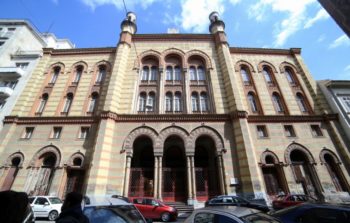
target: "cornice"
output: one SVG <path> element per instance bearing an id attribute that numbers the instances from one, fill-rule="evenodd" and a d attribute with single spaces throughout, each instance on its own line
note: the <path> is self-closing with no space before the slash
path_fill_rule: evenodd
<path id="1" fill-rule="evenodd" d="M 255 54 L 263 54 L 282 55 L 291 55 L 300 54 L 301 52 L 301 48 L 280 49 L 264 48 L 252 48 L 234 47 L 230 47 L 230 53 L 236 53 Z"/>
<path id="2" fill-rule="evenodd" d="M 57 116 L 51 117 L 26 117 L 10 116 L 6 116 L 4 120 L 4 124 L 9 124 L 13 123 L 20 124 L 49 124 L 90 124 L 97 123 L 99 119 L 98 117 L 90 116 L 81 116 L 61 117 Z"/>
<path id="3" fill-rule="evenodd" d="M 338 120 L 338 114 L 327 114 L 323 115 L 298 115 L 282 116 L 274 115 L 254 116 L 248 116 L 248 122 L 251 123 L 271 123 L 292 122 L 314 122 L 333 121 Z"/>
<path id="4" fill-rule="evenodd" d="M 49 54 L 53 56 L 58 55 L 71 55 L 90 54 L 102 54 L 115 53 L 116 51 L 116 47 L 104 47 L 102 48 L 82 48 L 64 49 L 57 49 L 47 48 L 43 48 L 43 53 L 45 54 Z"/>
<path id="5" fill-rule="evenodd" d="M 134 42 L 141 41 L 214 41 L 214 36 L 210 34 L 134 34 L 132 37 L 132 41 L 136 41 Z"/>

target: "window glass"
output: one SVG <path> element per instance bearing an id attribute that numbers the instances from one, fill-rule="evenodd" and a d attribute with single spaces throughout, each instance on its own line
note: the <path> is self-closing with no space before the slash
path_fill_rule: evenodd
<path id="1" fill-rule="evenodd" d="M 146 95 L 143 93 L 141 93 L 139 99 L 139 107 L 138 111 L 145 111 L 146 103 Z"/>
<path id="2" fill-rule="evenodd" d="M 34 127 L 26 127 L 25 130 L 25 134 L 24 132 L 23 138 L 28 139 L 30 139 L 33 133 L 34 129 Z"/>
<path id="3" fill-rule="evenodd" d="M 192 111 L 194 112 L 199 111 L 199 103 L 198 94 L 194 93 L 193 92 L 191 97 L 192 101 Z"/>
<path id="4" fill-rule="evenodd" d="M 62 202 L 59 198 L 55 197 L 53 197 L 49 198 L 49 199 L 52 205 L 53 204 L 61 204 Z"/>
<path id="5" fill-rule="evenodd" d="M 258 125 L 257 128 L 258 136 L 259 138 L 263 138 L 268 136 L 267 133 L 266 126 L 262 125 Z"/>
<path id="6" fill-rule="evenodd" d="M 81 129 L 80 133 L 79 138 L 84 139 L 88 137 L 89 132 L 90 128 L 88 127 L 81 127 Z"/>
<path id="7" fill-rule="evenodd" d="M 266 68 L 264 68 L 263 71 L 264 76 L 267 83 L 273 83 L 271 75 L 268 69 Z"/>
<path id="8" fill-rule="evenodd" d="M 246 68 L 241 68 L 241 72 L 240 70 L 242 78 L 244 83 L 247 84 L 251 84 L 250 82 L 250 78 L 248 73 L 247 72 Z"/>
<path id="9" fill-rule="evenodd" d="M 250 106 L 251 111 L 253 112 L 257 112 L 258 110 L 255 98 L 253 94 L 252 93 L 248 93 L 248 99 Z"/>
<path id="10" fill-rule="evenodd" d="M 29 64 L 30 63 L 16 63 L 16 67 L 23 69 L 21 70 L 26 70 Z"/>
<path id="11" fill-rule="evenodd" d="M 56 139 L 60 138 L 61 133 L 62 129 L 62 127 L 53 127 L 53 131 L 52 138 Z"/>
<path id="12" fill-rule="evenodd" d="M 195 67 L 191 66 L 189 70 L 190 76 L 190 80 L 197 80 L 196 71 Z"/>
<path id="13" fill-rule="evenodd" d="M 150 80 L 153 81 L 157 80 L 157 75 L 158 71 L 157 73 L 157 67 L 153 66 L 151 69 L 151 75 Z"/>
<path id="14" fill-rule="evenodd" d="M 287 137 L 295 137 L 296 135 L 294 129 L 292 125 L 285 125 L 284 127 L 285 133 Z"/>
<path id="15" fill-rule="evenodd" d="M 47 202 L 48 204 L 48 200 L 45 198 L 38 197 L 35 202 L 35 204 L 42 205 L 43 205 Z"/>
<path id="16" fill-rule="evenodd" d="M 172 74 L 173 70 L 172 67 L 168 66 L 166 69 L 166 80 L 173 80 Z"/>
<path id="17" fill-rule="evenodd" d="M 142 223 L 144 222 L 143 218 L 133 205 L 119 205 L 117 206 L 106 206 L 88 207 L 84 209 L 84 214 L 89 218 L 90 222 L 91 223 L 125 223 L 129 222 L 138 223 Z"/>
<path id="18" fill-rule="evenodd" d="M 104 66 L 100 66 L 99 69 L 96 81 L 97 84 L 101 83 L 104 79 L 106 74 L 106 71 Z"/>
<path id="19" fill-rule="evenodd" d="M 181 79 L 181 69 L 179 67 L 175 67 L 175 80 L 180 81 Z"/>
<path id="20" fill-rule="evenodd" d="M 201 80 L 206 80 L 205 73 L 203 67 L 198 67 L 197 71 L 198 73 L 198 79 Z"/>
<path id="21" fill-rule="evenodd" d="M 148 80 L 149 70 L 150 69 L 146 66 L 144 67 L 143 68 L 141 78 L 141 80 L 145 81 Z"/>
<path id="22" fill-rule="evenodd" d="M 311 125 L 312 133 L 312 135 L 316 137 L 319 136 L 323 136 L 322 130 L 321 129 L 319 125 Z"/>
<path id="23" fill-rule="evenodd" d="M 287 79 L 290 84 L 295 84 L 295 82 L 292 72 L 291 73 L 290 69 L 287 68 L 285 71 Z"/>
<path id="24" fill-rule="evenodd" d="M 179 111 L 183 110 L 181 108 L 181 94 L 179 93 L 175 93 L 174 102 L 174 109 L 175 111 Z"/>
<path id="25" fill-rule="evenodd" d="M 209 110 L 208 99 L 206 93 L 201 93 L 200 97 L 200 101 L 201 111 L 207 111 Z"/>
<path id="26" fill-rule="evenodd" d="M 82 73 L 82 68 L 78 68 L 75 73 L 75 76 L 73 81 L 74 83 L 78 83 L 80 80 Z"/>
<path id="27" fill-rule="evenodd" d="M 341 98 L 343 99 L 342 100 L 345 106 L 346 111 L 350 112 L 350 96 L 345 96 Z"/>
<path id="28" fill-rule="evenodd" d="M 34 197 L 29 197 L 29 203 L 32 204 L 35 199 Z"/>
<path id="29" fill-rule="evenodd" d="M 275 108 L 277 112 L 282 112 L 284 111 L 280 96 L 276 93 L 275 92 L 272 96 L 273 101 L 274 105 Z"/>
<path id="30" fill-rule="evenodd" d="M 154 111 L 155 101 L 155 96 L 153 92 L 149 93 L 147 100 L 146 106 L 146 110 L 149 111 Z"/>
<path id="31" fill-rule="evenodd" d="M 167 93 L 166 96 L 166 111 L 172 111 L 172 94 L 171 93 Z"/>
<path id="32" fill-rule="evenodd" d="M 68 94 L 66 98 L 65 104 L 63 110 L 63 112 L 68 113 L 70 109 L 72 103 L 73 97 L 71 94 Z"/>

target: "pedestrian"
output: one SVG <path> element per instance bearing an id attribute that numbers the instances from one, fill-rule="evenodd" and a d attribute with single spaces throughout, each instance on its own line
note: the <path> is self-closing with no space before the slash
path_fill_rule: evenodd
<path id="1" fill-rule="evenodd" d="M 61 212 L 59 216 L 56 220 L 56 223 L 89 223 L 89 219 L 85 216 L 82 210 L 82 206 L 81 205 L 83 198 L 82 194 L 75 192 L 71 192 L 67 194 L 63 204 L 61 208 Z"/>
<path id="2" fill-rule="evenodd" d="M 28 196 L 26 193 L 22 192 L 18 192 L 9 190 L 10 191 L 4 191 L 0 192 L 0 222 L 3 223 L 23 223 L 32 222 L 34 218 L 34 215 L 31 209 L 29 202 Z"/>

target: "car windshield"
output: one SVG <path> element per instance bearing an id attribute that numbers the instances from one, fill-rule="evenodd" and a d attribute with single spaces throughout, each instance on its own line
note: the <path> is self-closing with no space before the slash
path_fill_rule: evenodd
<path id="1" fill-rule="evenodd" d="M 250 223 L 280 223 L 279 221 L 268 215 L 262 213 L 258 213 L 256 214 L 250 215 L 242 217 L 240 218 L 243 219 L 245 222 Z"/>
<path id="2" fill-rule="evenodd" d="M 35 198 L 34 197 L 30 197 L 29 199 L 29 203 L 32 204 Z"/>
<path id="3" fill-rule="evenodd" d="M 49 199 L 52 205 L 53 204 L 61 204 L 62 202 L 59 198 L 53 197 L 54 198 L 49 198 Z"/>
<path id="4" fill-rule="evenodd" d="M 85 215 L 89 218 L 90 222 L 91 223 L 144 223 L 144 219 L 143 218 L 133 205 L 120 205 L 116 206 L 103 206 L 85 207 L 84 212 Z"/>

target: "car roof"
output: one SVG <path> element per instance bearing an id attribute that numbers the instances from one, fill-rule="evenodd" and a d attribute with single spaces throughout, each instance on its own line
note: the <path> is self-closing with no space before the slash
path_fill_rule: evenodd
<path id="1" fill-rule="evenodd" d="M 254 209 L 244 207 L 236 206 L 212 206 L 208 207 L 197 209 L 193 212 L 195 213 L 205 211 L 211 211 L 218 212 L 224 214 L 232 215 L 237 217 L 241 217 L 257 213 L 261 213 L 261 211 Z"/>
<path id="2" fill-rule="evenodd" d="M 44 196 L 38 195 L 36 196 L 30 196 L 29 198 L 43 197 L 46 198 L 58 198 L 60 197 L 54 196 L 48 196 L 42 195 Z"/>
<path id="3" fill-rule="evenodd" d="M 99 196 L 97 195 L 93 195 L 91 196 L 86 196 L 84 197 L 85 201 L 85 205 L 86 207 L 91 206 L 108 206 L 113 205 L 111 206 L 120 205 L 133 205 L 121 198 L 118 198 L 106 195 Z"/>

